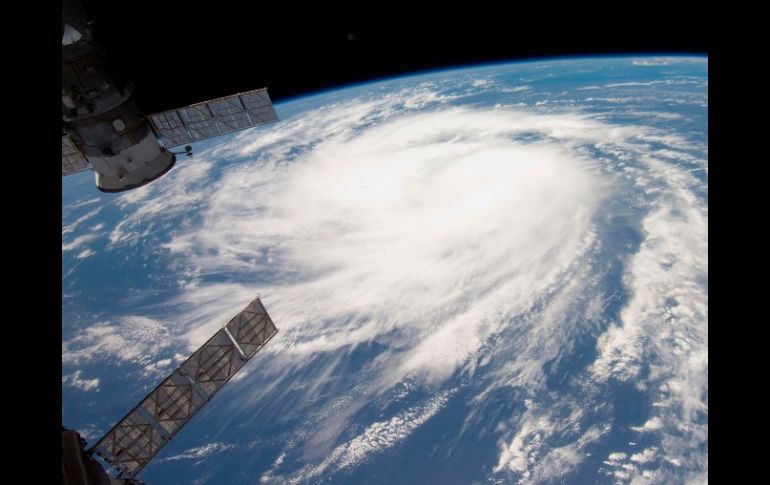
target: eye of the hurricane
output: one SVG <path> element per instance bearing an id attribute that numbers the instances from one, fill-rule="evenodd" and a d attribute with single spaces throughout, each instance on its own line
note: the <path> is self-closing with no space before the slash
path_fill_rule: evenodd
<path id="1" fill-rule="evenodd" d="M 359 134 L 357 145 L 363 148 L 373 141 L 385 146 L 374 151 L 344 149 L 331 144 L 313 153 L 287 173 L 287 190 L 271 201 L 270 211 L 283 220 L 287 231 L 278 235 L 293 238 L 289 254 L 293 263 L 308 267 L 346 269 L 359 273 L 360 277 L 380 279 L 380 283 L 406 288 L 415 284 L 429 284 L 439 291 L 460 284 L 464 277 L 494 267 L 527 264 L 538 254 L 558 245 L 578 225 L 586 223 L 585 217 L 595 198 L 591 191 L 592 177 L 564 152 L 548 146 L 528 147 L 493 139 L 443 144 L 413 143 L 407 138 L 380 139 L 375 132 Z M 334 176 L 325 181 L 323 175 L 334 171 Z"/>

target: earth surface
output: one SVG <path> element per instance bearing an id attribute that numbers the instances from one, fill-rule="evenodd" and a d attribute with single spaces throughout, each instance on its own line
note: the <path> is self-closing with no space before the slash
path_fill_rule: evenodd
<path id="1" fill-rule="evenodd" d="M 480 66 L 385 80 L 277 103 L 280 122 L 192 145 L 196 156 L 182 159 L 167 175 L 142 188 L 118 195 L 97 192 L 91 171 L 62 179 L 62 422 L 94 442 L 203 342 L 259 293 L 280 332 L 175 438 L 138 477 L 149 484 L 360 483 L 466 484 L 507 483 L 705 483 L 708 469 L 708 146 L 708 60 L 704 57 L 643 57 L 560 60 Z"/>

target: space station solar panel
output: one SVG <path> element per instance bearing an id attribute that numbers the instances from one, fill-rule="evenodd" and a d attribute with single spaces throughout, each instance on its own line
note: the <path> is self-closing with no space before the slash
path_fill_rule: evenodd
<path id="1" fill-rule="evenodd" d="M 151 460 L 224 385 L 252 357 L 278 332 L 260 299 L 256 298 L 245 308 L 196 351 L 107 433 L 92 449 L 120 472 L 120 477 L 129 478 L 136 476 Z"/>
<path id="2" fill-rule="evenodd" d="M 186 107 L 150 115 L 151 124 L 166 146 L 171 147 L 190 142 L 202 140 L 272 122 L 277 121 L 278 118 L 266 89 L 262 88 L 257 90 L 237 94 L 200 103 Z"/>
<path id="3" fill-rule="evenodd" d="M 259 124 L 277 121 L 277 115 L 267 92 L 265 89 L 262 89 L 240 94 L 240 98 L 245 108 L 250 115 L 253 123 Z"/>
<path id="4" fill-rule="evenodd" d="M 150 120 L 157 133 L 161 134 L 164 142 L 167 146 L 174 146 L 183 144 L 191 141 L 191 138 L 184 124 L 175 110 L 151 115 Z"/>
<path id="5" fill-rule="evenodd" d="M 62 135 L 62 177 L 92 168 L 90 164 L 77 147 L 72 139 L 69 135 Z"/>

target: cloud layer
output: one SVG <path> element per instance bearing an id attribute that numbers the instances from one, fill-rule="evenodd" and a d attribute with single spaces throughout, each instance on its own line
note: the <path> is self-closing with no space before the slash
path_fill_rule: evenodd
<path id="1" fill-rule="evenodd" d="M 263 477 L 267 481 L 306 481 L 353 468 L 400 443 L 464 394 L 471 404 L 462 429 L 478 428 L 487 417 L 477 409 L 504 389 L 523 393 L 523 411 L 500 416 L 493 435 L 498 457 L 488 468 L 491 478 L 537 483 L 578 471 L 619 428 L 638 435 L 640 443 L 654 435 L 656 445 L 606 451 L 597 466 L 617 480 L 665 481 L 673 477 L 695 479 L 707 469 L 706 456 L 691 449 L 707 446 L 707 208 L 697 171 L 708 169 L 697 148 L 684 137 L 647 126 L 613 124 L 583 112 L 540 113 L 513 106 L 456 106 L 463 90 L 448 94 L 436 84 L 424 83 L 411 88 L 315 108 L 259 132 L 244 132 L 180 165 L 163 179 L 118 198 L 123 217 L 109 232 L 112 251 L 131 246 L 145 234 L 147 220 L 173 228 L 163 246 L 176 268 L 186 268 L 178 297 L 170 303 L 184 324 L 164 332 L 146 321 L 126 320 L 127 331 L 107 324 L 90 328 L 63 345 L 63 362 L 79 362 L 104 353 L 163 371 L 171 363 L 142 361 L 141 355 L 157 354 L 159 341 L 185 342 L 192 351 L 258 292 L 281 332 L 260 355 L 260 366 L 232 384 L 242 392 L 230 411 L 244 415 L 295 395 L 302 396 L 284 418 L 305 431 L 290 435 Z M 650 400 L 632 423 L 607 404 L 608 388 L 627 385 Z M 497 86 L 493 81 L 471 78 L 464 89 L 530 94 L 531 85 Z M 359 348 L 378 349 L 357 360 L 357 367 L 340 385 L 338 372 Z M 561 370 L 582 355 L 588 356 L 574 372 Z M 62 249 L 73 250 L 88 241 L 74 240 Z M 551 382 L 556 374 L 564 376 L 558 388 Z"/>

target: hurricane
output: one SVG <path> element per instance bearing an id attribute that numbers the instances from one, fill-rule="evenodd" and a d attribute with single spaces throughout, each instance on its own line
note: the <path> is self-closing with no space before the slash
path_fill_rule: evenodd
<path id="1" fill-rule="evenodd" d="M 389 80 L 275 104 L 281 122 L 197 145 L 195 155 L 152 184 L 117 196 L 86 190 L 88 175 L 63 186 L 63 327 L 62 358 L 63 414 L 95 438 L 258 293 L 280 332 L 147 468 L 146 480 L 161 483 L 596 483 L 705 482 L 708 470 L 708 240 L 707 60 L 703 58 L 621 58 L 495 65 Z M 68 395 L 90 403 L 88 414 L 68 403 Z"/>

